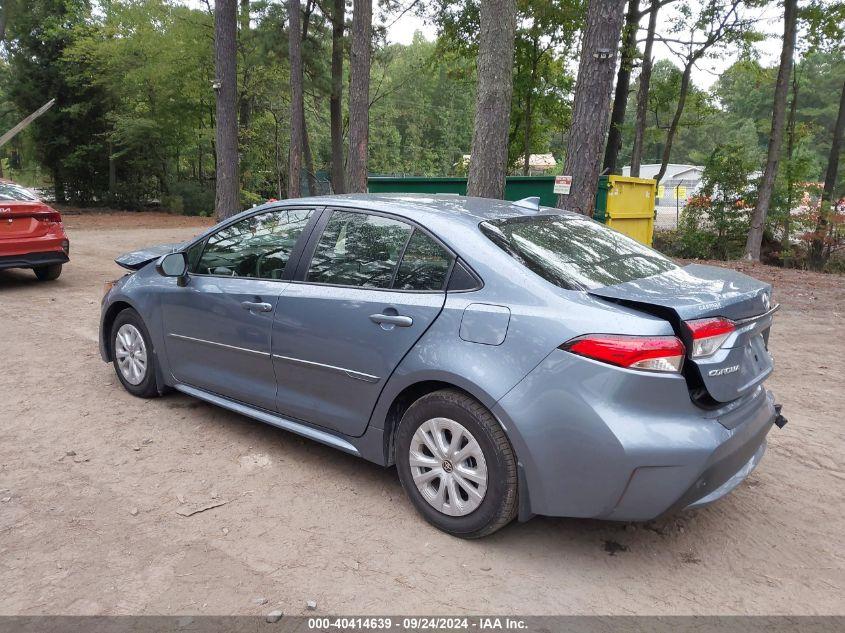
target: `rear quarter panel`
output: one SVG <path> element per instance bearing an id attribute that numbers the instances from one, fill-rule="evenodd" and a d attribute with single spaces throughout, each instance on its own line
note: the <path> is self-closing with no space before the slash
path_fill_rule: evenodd
<path id="1" fill-rule="evenodd" d="M 385 428 L 387 414 L 393 401 L 404 389 L 418 382 L 434 380 L 451 384 L 468 392 L 490 409 L 532 370 L 563 343 L 576 336 L 592 332 L 611 332 L 637 334 L 672 334 L 671 325 L 664 320 L 598 299 L 583 292 L 563 290 L 538 277 L 487 241 L 479 231 L 475 244 L 470 237 L 460 251 L 478 254 L 469 261 L 483 279 L 484 286 L 477 291 L 448 293 L 443 311 L 431 327 L 404 358 L 387 383 L 373 413 L 371 424 L 378 428 Z M 511 311 L 504 339 L 500 344 L 495 336 L 477 338 L 488 342 L 473 342 L 461 337 L 466 309 L 471 306 L 473 328 L 480 333 L 499 332 L 502 326 L 502 307 Z M 485 318 L 491 321 L 489 329 L 484 327 Z"/>

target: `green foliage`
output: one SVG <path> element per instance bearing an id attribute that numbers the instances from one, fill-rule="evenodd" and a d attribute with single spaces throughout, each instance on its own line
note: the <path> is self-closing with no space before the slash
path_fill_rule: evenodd
<path id="1" fill-rule="evenodd" d="M 668 60 L 659 60 L 654 65 L 651 78 L 643 159 L 643 163 L 660 163 L 667 130 L 676 109 L 679 97 L 682 74 L 681 69 Z M 672 162 L 700 164 L 711 154 L 719 137 L 713 137 L 710 127 L 721 113 L 712 95 L 693 85 L 690 89 L 680 123 L 678 135 L 673 144 Z M 624 138 L 633 138 L 633 129 L 636 112 L 636 93 L 632 91 L 626 111 L 626 119 L 623 129 Z M 621 165 L 630 162 L 631 145 L 625 143 L 620 154 Z"/>
<path id="2" fill-rule="evenodd" d="M 706 161 L 700 194 L 690 200 L 683 211 L 678 229 L 677 256 L 710 259 L 728 259 L 735 258 L 742 254 L 749 225 L 749 216 L 753 203 L 748 199 L 754 193 L 750 177 L 757 166 L 756 157 L 741 144 L 727 143 L 716 147 Z"/>
<path id="3" fill-rule="evenodd" d="M 89 202 L 107 187 L 107 163 L 100 149 L 106 131 L 106 97 L 101 89 L 84 80 L 91 71 L 85 64 L 66 57 L 64 53 L 89 31 L 92 16 L 90 3 L 86 0 L 30 0 L 26 10 L 13 13 L 14 20 L 7 26 L 8 73 L 4 73 L 4 93 L 21 116 L 31 113 L 53 97 L 57 104 L 33 124 L 29 131 L 34 139 L 38 159 L 52 175 L 56 196 L 60 200 L 68 199 L 83 204 Z"/>
<path id="4" fill-rule="evenodd" d="M 436 44 L 428 41 L 418 32 L 410 46 L 390 45 L 378 53 L 374 63 L 372 105 L 370 113 L 370 171 L 375 173 L 438 176 L 452 174 L 460 167 L 462 154 L 469 153 L 472 132 L 475 90 L 474 65 L 460 55 L 439 52 Z"/>
<path id="5" fill-rule="evenodd" d="M 189 215 L 209 216 L 213 214 L 215 198 L 215 192 L 195 181 L 180 181 L 171 184 L 167 195 L 162 200 L 163 207 L 176 213 L 182 213 Z"/>

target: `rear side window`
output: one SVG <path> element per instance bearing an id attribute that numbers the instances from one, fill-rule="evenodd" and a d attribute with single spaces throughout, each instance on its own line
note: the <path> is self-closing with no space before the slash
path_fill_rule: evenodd
<path id="1" fill-rule="evenodd" d="M 362 287 L 385 288 L 391 287 L 398 262 L 413 230 L 407 223 L 380 216 L 355 212 L 333 211 L 316 247 L 306 278 L 309 282 Z"/>
<path id="2" fill-rule="evenodd" d="M 531 270 L 553 284 L 568 289 L 591 289 L 623 283 L 655 275 L 677 268 L 676 264 L 661 254 L 624 235 L 586 218 L 574 216 L 549 215 L 523 217 L 486 221 L 480 225 L 482 232 L 498 246 Z"/>
<path id="3" fill-rule="evenodd" d="M 286 209 L 253 215 L 228 226 L 209 237 L 201 256 L 196 264 L 195 271 L 200 274 L 268 279 L 281 279 L 293 248 L 308 222 L 314 210 Z"/>
<path id="4" fill-rule="evenodd" d="M 393 289 L 404 290 L 442 290 L 451 267 L 452 259 L 448 252 L 422 231 L 415 229 L 406 247 L 393 285 Z"/>

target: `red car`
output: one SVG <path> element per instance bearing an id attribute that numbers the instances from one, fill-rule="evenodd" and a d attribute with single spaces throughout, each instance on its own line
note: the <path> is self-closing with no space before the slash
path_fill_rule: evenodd
<path id="1" fill-rule="evenodd" d="M 0 270 L 11 268 L 31 268 L 39 280 L 44 281 L 56 280 L 60 276 L 63 264 L 69 261 L 69 241 L 64 230 L 60 213 L 41 201 L 34 192 L 11 182 L 0 180 Z"/>

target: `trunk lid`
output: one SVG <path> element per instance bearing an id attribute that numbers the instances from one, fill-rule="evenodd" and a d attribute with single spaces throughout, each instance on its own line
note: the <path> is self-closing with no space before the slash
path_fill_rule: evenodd
<path id="1" fill-rule="evenodd" d="M 52 225 L 61 221 L 60 215 L 49 206 L 39 201 L 22 201 L 0 200 L 0 240 L 7 239 L 16 239 L 41 237 L 51 229 Z"/>
<path id="2" fill-rule="evenodd" d="M 772 358 L 767 349 L 769 331 L 776 307 L 771 303 L 771 285 L 732 270 L 696 264 L 687 266 L 649 277 L 616 285 L 590 290 L 591 294 L 649 312 L 669 320 L 687 347 L 688 353 L 684 371 L 694 399 L 703 404 L 721 403 L 731 402 L 753 391 L 773 370 Z M 696 359 L 690 358 L 691 334 L 682 322 L 707 317 L 723 317 L 734 322 L 737 328 L 712 356 Z"/>

